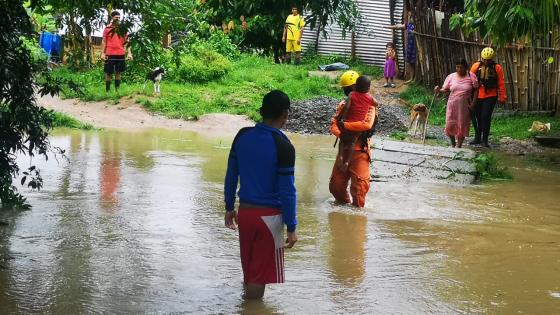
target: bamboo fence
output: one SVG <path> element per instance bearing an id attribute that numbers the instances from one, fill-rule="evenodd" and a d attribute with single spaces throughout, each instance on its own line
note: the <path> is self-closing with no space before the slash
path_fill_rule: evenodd
<path id="1" fill-rule="evenodd" d="M 559 113 L 560 105 L 560 50 L 559 46 L 560 31 L 556 30 L 546 41 L 534 42 L 534 46 L 510 45 L 496 50 L 496 61 L 501 64 L 504 70 L 507 97 L 506 110 L 511 110 L 527 112 Z M 481 40 L 477 34 L 473 34 L 467 37 L 459 30 L 449 31 L 449 14 L 441 22 L 441 27 L 437 26 L 435 10 L 427 9 L 424 14 L 416 19 L 415 32 L 417 47 L 417 59 L 416 80 L 429 87 L 442 84 L 447 75 L 455 71 L 455 65 L 456 61 L 464 58 L 470 65 L 480 59 L 480 51 L 489 44 Z M 554 57 L 552 64 L 546 61 L 549 57 Z"/>

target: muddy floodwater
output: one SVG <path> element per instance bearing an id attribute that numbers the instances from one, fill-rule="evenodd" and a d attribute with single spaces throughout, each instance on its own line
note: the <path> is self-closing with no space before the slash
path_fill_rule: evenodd
<path id="1" fill-rule="evenodd" d="M 286 284 L 269 286 L 262 302 L 244 302 L 241 297 L 242 279 L 237 233 L 223 227 L 223 179 L 229 147 L 233 136 L 208 138 L 200 134 L 159 130 L 131 133 L 110 131 L 86 132 L 58 130 L 52 138 L 52 143 L 66 150 L 67 159 L 51 157 L 48 162 L 37 162 L 46 184 L 41 192 L 30 192 L 18 185 L 28 197 L 34 209 L 24 212 L 0 211 L 0 283 L 0 314 L 138 314 L 148 313 L 223 314 L 560 314 L 560 167 L 552 165 L 545 166 L 517 157 L 506 159 L 515 177 L 513 182 L 495 182 L 465 187 L 430 183 L 373 182 L 366 208 L 359 210 L 334 205 L 328 191 L 328 182 L 334 154 L 333 138 L 324 136 L 291 136 L 297 149 L 296 180 L 298 192 L 298 244 L 286 253 Z"/>

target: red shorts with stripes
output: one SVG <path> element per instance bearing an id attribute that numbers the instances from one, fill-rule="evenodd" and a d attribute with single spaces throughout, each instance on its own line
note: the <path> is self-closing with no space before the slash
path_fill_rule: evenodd
<path id="1" fill-rule="evenodd" d="M 241 256 L 241 260 L 245 283 L 259 284 L 278 283 L 284 283 L 284 253 L 283 221 L 281 211 L 271 208 L 240 208 L 238 212 L 238 222 Z"/>

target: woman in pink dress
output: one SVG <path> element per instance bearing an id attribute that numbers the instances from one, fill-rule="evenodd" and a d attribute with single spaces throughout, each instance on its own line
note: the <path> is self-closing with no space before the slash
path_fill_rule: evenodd
<path id="1" fill-rule="evenodd" d="M 437 86 L 433 89 L 435 93 L 450 93 L 447 104 L 445 133 L 450 139 L 452 147 L 456 147 L 461 148 L 464 140 L 469 134 L 470 120 L 470 110 L 476 100 L 477 93 L 473 93 L 478 87 L 478 81 L 476 75 L 468 71 L 468 66 L 466 61 L 463 59 L 456 63 L 456 72 L 447 76 L 442 87 Z"/>

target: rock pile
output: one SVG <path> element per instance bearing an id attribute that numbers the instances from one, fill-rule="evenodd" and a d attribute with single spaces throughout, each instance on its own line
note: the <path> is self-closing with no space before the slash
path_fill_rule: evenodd
<path id="1" fill-rule="evenodd" d="M 305 134 L 329 134 L 329 129 L 330 121 L 336 111 L 336 107 L 340 100 L 329 97 L 319 97 L 308 100 L 302 101 L 294 101 L 292 104 L 292 111 L 288 121 L 284 129 L 290 132 Z M 408 119 L 408 114 L 403 107 L 396 105 L 380 104 L 379 109 L 379 121 L 377 125 L 375 134 L 381 136 L 385 136 L 399 130 L 407 130 L 406 122 Z"/>

